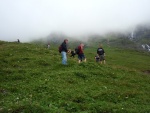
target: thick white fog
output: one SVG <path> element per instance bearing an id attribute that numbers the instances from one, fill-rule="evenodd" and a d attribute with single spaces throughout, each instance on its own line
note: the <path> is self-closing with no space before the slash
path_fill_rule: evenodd
<path id="1" fill-rule="evenodd" d="M 0 40 L 11 41 L 15 41 L 18 39 L 25 42 L 36 38 L 49 36 L 48 35 L 53 32 L 60 32 L 70 36 L 75 36 L 89 34 L 94 33 L 101 34 L 112 31 L 122 31 L 134 28 L 135 25 L 143 23 L 146 23 L 150 21 L 150 0 L 0 0 Z"/>

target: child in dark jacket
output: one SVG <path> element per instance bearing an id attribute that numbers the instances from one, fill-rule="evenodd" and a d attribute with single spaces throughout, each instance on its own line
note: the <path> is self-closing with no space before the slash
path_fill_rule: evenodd
<path id="1" fill-rule="evenodd" d="M 96 55 L 95 58 L 96 62 L 99 62 L 100 60 L 99 55 Z"/>
<path id="2" fill-rule="evenodd" d="M 69 56 L 74 58 L 75 54 L 76 55 L 75 51 L 71 51 L 71 56 Z"/>

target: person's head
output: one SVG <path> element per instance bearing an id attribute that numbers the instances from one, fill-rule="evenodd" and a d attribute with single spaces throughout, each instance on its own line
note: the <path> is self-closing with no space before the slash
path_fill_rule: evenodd
<path id="1" fill-rule="evenodd" d="M 99 47 L 102 48 L 102 44 L 100 44 Z"/>
<path id="2" fill-rule="evenodd" d="M 80 43 L 80 46 L 84 47 L 84 44 L 82 43 Z"/>
<path id="3" fill-rule="evenodd" d="M 67 43 L 68 43 L 68 39 L 65 39 L 64 42 Z"/>

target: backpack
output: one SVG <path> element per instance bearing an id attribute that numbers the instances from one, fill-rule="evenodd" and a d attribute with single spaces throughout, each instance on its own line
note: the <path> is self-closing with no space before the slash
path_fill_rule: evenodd
<path id="1" fill-rule="evenodd" d="M 103 55 L 104 54 L 104 50 L 102 48 L 98 48 L 98 50 L 97 50 L 99 55 Z"/>
<path id="2" fill-rule="evenodd" d="M 62 45 L 60 45 L 58 49 L 59 51 L 60 54 L 62 50 Z"/>
<path id="3" fill-rule="evenodd" d="M 78 54 L 79 54 L 79 48 L 77 46 L 75 49 L 75 53 Z"/>

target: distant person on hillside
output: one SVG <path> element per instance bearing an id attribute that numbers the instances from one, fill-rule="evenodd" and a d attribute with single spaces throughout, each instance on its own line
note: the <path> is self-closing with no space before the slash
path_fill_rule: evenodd
<path id="1" fill-rule="evenodd" d="M 67 52 L 69 52 L 67 45 L 68 41 L 68 39 L 65 39 L 63 43 L 61 45 L 61 51 L 62 59 L 62 63 L 63 65 L 67 65 Z"/>
<path id="2" fill-rule="evenodd" d="M 20 43 L 20 40 L 18 39 L 17 38 L 17 42 Z"/>
<path id="3" fill-rule="evenodd" d="M 48 43 L 47 47 L 49 50 L 50 46 L 50 43 Z"/>
<path id="4" fill-rule="evenodd" d="M 83 51 L 84 47 L 84 45 L 85 44 L 81 43 L 80 44 L 78 47 L 78 52 L 79 50 L 78 55 L 78 63 L 81 63 L 84 59 L 84 62 L 86 62 L 86 58 Z"/>
<path id="5" fill-rule="evenodd" d="M 100 63 L 102 64 L 103 61 L 104 65 L 106 63 L 105 60 L 105 52 L 103 48 L 102 49 L 102 45 L 101 44 L 97 50 L 97 53 L 99 56 Z"/>

